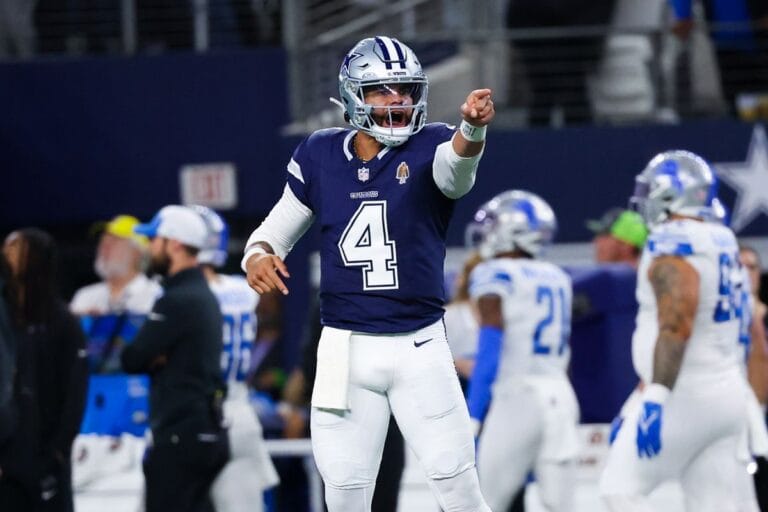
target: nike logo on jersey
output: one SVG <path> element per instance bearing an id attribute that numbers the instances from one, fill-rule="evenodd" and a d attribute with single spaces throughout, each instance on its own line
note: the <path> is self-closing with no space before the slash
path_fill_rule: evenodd
<path id="1" fill-rule="evenodd" d="M 429 339 L 419 342 L 418 342 L 414 340 L 414 345 L 415 347 L 419 347 L 427 343 L 433 339 L 434 338 L 429 338 Z"/>

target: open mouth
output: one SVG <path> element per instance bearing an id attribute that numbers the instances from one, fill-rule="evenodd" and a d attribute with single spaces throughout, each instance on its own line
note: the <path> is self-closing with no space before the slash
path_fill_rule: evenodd
<path id="1" fill-rule="evenodd" d="M 391 111 L 389 115 L 384 117 L 383 121 L 382 126 L 389 128 L 399 128 L 407 126 L 408 122 L 408 117 L 404 111 L 400 110 L 396 111 Z"/>

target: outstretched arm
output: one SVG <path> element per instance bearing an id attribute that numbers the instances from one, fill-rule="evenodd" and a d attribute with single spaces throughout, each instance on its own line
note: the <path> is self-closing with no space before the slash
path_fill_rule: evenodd
<path id="1" fill-rule="evenodd" d="M 456 199 L 466 194 L 474 184 L 477 167 L 485 145 L 485 132 L 487 126 L 495 116 L 495 112 L 490 89 L 479 89 L 471 92 L 460 108 L 462 116 L 462 122 L 450 141 L 439 145 L 436 150 L 433 166 L 433 177 L 440 190 L 449 198 Z"/>

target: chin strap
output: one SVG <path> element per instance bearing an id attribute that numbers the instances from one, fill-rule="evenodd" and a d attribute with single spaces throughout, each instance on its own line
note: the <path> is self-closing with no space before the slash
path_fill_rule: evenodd
<path id="1" fill-rule="evenodd" d="M 336 98 L 332 97 L 329 97 L 329 101 L 334 104 L 338 106 L 344 112 L 346 112 L 345 105 L 344 107 L 343 103 Z"/>

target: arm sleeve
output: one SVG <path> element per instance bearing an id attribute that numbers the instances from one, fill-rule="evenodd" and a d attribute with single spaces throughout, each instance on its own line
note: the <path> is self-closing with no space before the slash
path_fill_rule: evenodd
<path id="1" fill-rule="evenodd" d="M 67 457 L 73 442 L 79 431 L 85 409 L 89 376 L 85 343 L 85 336 L 76 318 L 67 312 L 64 316 L 62 325 L 63 343 L 66 348 L 62 362 L 67 369 L 62 385 L 66 387 L 65 403 L 61 409 L 62 413 L 59 424 L 59 428 L 53 441 L 53 447 L 60 455 Z"/>
<path id="2" fill-rule="evenodd" d="M 470 191 L 474 184 L 478 165 L 484 151 L 477 155 L 470 157 L 461 157 L 453 150 L 452 139 L 438 145 L 436 149 L 433 164 L 433 178 L 436 184 L 446 197 L 453 199 L 458 199 Z"/>
<path id="3" fill-rule="evenodd" d="M 290 187 L 286 184 L 283 194 L 262 223 L 250 236 L 246 244 L 244 257 L 241 262 L 241 268 L 246 272 L 245 263 L 255 252 L 254 247 L 257 241 L 269 243 L 279 257 L 284 259 L 296 243 L 311 225 L 314 219 L 314 213 L 296 197 Z"/>
<path id="4" fill-rule="evenodd" d="M 166 295 L 158 299 L 133 341 L 124 348 L 121 354 L 121 363 L 124 370 L 128 373 L 148 373 L 152 362 L 159 356 L 167 353 L 173 346 L 182 334 L 182 327 L 185 323 L 174 314 L 176 309 Z"/>
<path id="5" fill-rule="evenodd" d="M 470 380 L 468 392 L 468 407 L 471 418 L 482 421 L 486 415 L 491 398 L 491 386 L 496 377 L 502 344 L 503 331 L 497 327 L 483 326 L 480 330 L 479 335 L 478 350 L 475 367 Z"/>

